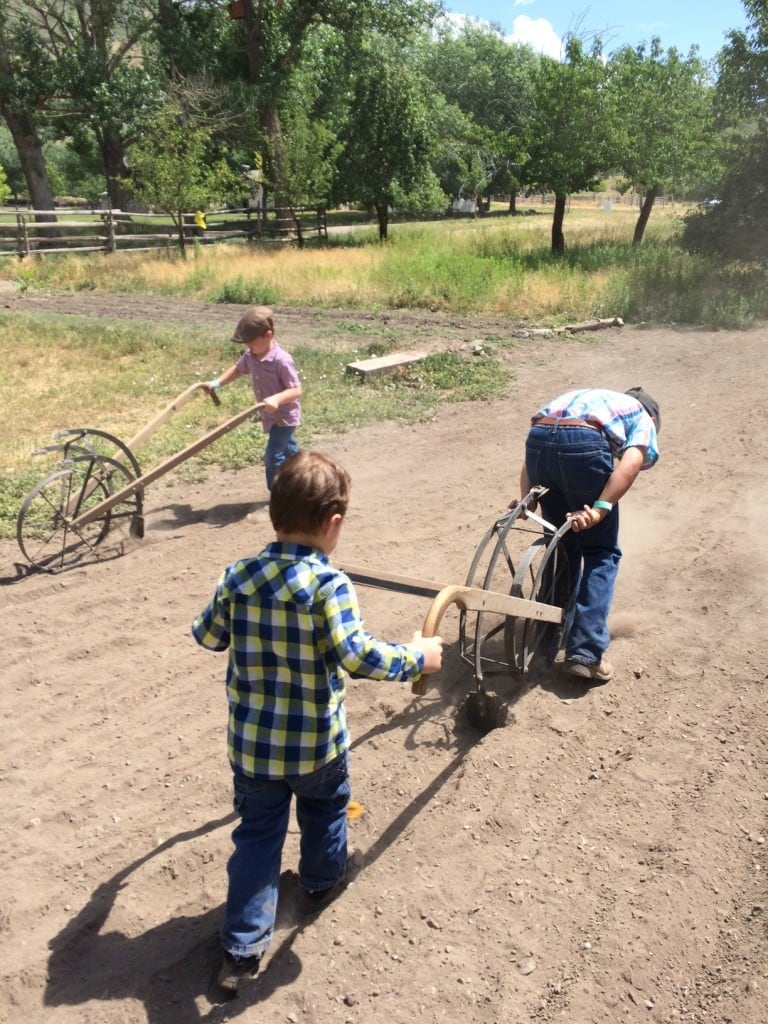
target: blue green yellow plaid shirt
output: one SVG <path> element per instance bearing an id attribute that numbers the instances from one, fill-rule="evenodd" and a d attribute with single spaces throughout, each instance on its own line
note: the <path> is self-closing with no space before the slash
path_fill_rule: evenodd
<path id="1" fill-rule="evenodd" d="M 191 626 L 194 638 L 202 647 L 217 651 L 229 650 L 226 683 L 229 704 L 228 751 L 232 767 L 252 777 L 273 779 L 312 773 L 348 750 L 349 738 L 345 709 L 346 673 L 375 679 L 408 681 L 420 677 L 424 654 L 412 645 L 391 644 L 374 639 L 363 627 L 355 592 L 347 575 L 331 566 L 328 557 L 315 548 L 273 541 L 257 556 L 239 561 L 223 570 L 213 597 Z"/>

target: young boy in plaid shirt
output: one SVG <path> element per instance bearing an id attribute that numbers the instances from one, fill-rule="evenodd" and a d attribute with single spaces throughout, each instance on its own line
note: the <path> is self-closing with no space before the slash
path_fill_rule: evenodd
<path id="1" fill-rule="evenodd" d="M 241 819 L 233 833 L 234 850 L 227 865 L 229 882 L 225 918 L 221 932 L 224 960 L 218 979 L 221 986 L 234 993 L 242 979 L 255 975 L 272 938 L 277 905 L 281 858 L 293 796 L 301 835 L 298 872 L 304 898 L 303 913 L 313 913 L 329 903 L 345 886 L 347 867 L 347 805 L 349 801 L 349 736 L 344 705 L 346 673 L 381 680 L 411 681 L 441 668 L 442 644 L 440 637 L 424 638 L 417 631 L 410 644 L 390 644 L 372 637 L 363 626 L 352 582 L 328 560 L 337 546 L 348 504 L 350 479 L 343 467 L 317 452 L 303 451 L 287 460 L 275 476 L 270 498 L 270 515 L 277 538 L 258 555 L 237 561 L 222 572 L 214 596 L 192 625 L 193 636 L 203 648 L 228 652 L 226 683 L 229 704 L 228 753 L 234 777 L 234 807 Z"/>

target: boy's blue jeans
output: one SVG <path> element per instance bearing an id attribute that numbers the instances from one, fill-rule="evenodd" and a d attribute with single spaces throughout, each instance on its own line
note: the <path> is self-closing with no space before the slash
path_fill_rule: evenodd
<path id="1" fill-rule="evenodd" d="M 296 796 L 296 816 L 300 831 L 299 882 L 310 893 L 329 888 L 344 878 L 347 866 L 347 807 L 350 797 L 349 766 L 346 753 L 315 773 L 278 780 L 255 779 L 234 770 L 234 808 L 241 820 L 231 835 L 235 847 L 227 866 L 229 881 L 225 918 L 221 931 L 222 948 L 236 957 L 262 955 L 270 945 L 276 914 L 282 850 L 287 831 L 292 797 Z"/>
<path id="2" fill-rule="evenodd" d="M 297 453 L 299 449 L 294 434 L 294 427 L 275 425 L 270 428 L 264 458 L 267 487 L 271 490 L 273 480 L 278 469 L 286 459 Z"/>
<path id="3" fill-rule="evenodd" d="M 619 511 L 617 504 L 603 521 L 589 530 L 566 533 L 562 540 L 568 558 L 572 584 L 572 591 L 565 622 L 564 637 L 566 658 L 584 664 L 598 664 L 610 641 L 607 619 L 611 607 L 621 554 L 618 543 Z M 534 425 L 529 432 L 526 444 L 526 468 L 531 485 L 544 485 L 550 490 L 541 500 L 542 514 L 556 527 L 565 522 L 567 512 L 577 511 L 597 500 L 613 469 L 613 459 L 608 441 L 601 432 L 587 427 L 547 425 Z"/>

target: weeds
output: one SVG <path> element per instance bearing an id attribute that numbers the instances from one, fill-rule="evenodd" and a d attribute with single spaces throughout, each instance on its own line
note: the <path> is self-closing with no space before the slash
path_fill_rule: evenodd
<path id="1" fill-rule="evenodd" d="M 245 281 L 241 275 L 225 283 L 210 295 L 211 301 L 219 303 L 271 305 L 280 301 L 279 295 L 273 288 L 258 281 Z"/>

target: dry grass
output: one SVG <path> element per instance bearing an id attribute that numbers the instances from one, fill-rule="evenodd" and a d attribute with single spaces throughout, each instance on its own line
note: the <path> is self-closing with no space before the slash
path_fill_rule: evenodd
<path id="1" fill-rule="evenodd" d="M 548 258 L 552 208 L 525 206 L 525 216 L 442 220 L 429 223 L 392 223 L 388 245 L 378 244 L 375 226 L 346 229 L 327 246 L 299 249 L 227 244 L 196 248 L 187 260 L 168 252 L 53 257 L 20 265 L 12 260 L 0 263 L 0 278 L 21 279 L 25 285 L 47 285 L 76 290 L 93 289 L 193 296 L 213 301 L 230 300 L 241 301 L 266 301 L 285 305 L 366 308 L 402 305 L 502 313 L 525 320 L 589 314 L 599 303 L 605 279 L 604 274 L 585 275 Z M 637 217 L 637 208 L 616 207 L 609 213 L 596 201 L 586 204 L 574 203 L 566 217 L 565 232 L 568 249 L 629 244 Z M 666 238 L 674 231 L 683 207 L 664 207 L 654 211 L 648 233 L 655 238 Z"/>

